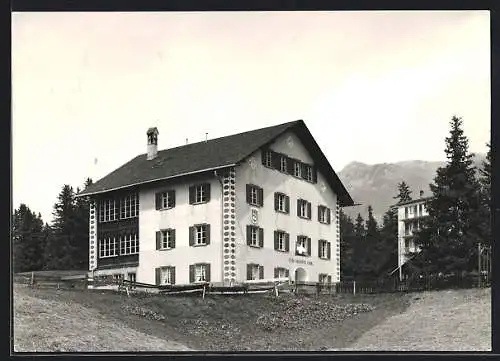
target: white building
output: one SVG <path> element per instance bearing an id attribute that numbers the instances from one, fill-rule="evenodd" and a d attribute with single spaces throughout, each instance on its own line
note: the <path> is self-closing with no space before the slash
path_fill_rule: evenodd
<path id="1" fill-rule="evenodd" d="M 414 242 L 414 233 L 421 229 L 422 221 L 428 214 L 425 204 L 429 197 L 425 198 L 424 199 L 422 190 L 420 193 L 420 198 L 402 203 L 396 205 L 397 209 L 398 223 L 398 266 L 400 281 L 404 278 L 403 266 L 408 260 L 407 252 L 414 252 L 418 250 Z"/>
<path id="2" fill-rule="evenodd" d="M 97 275 L 112 275 L 151 284 L 187 284 L 203 280 L 220 284 L 238 283 L 250 279 L 265 279 L 289 276 L 301 281 L 339 282 L 340 278 L 340 248 L 339 207 L 354 205 L 353 201 L 302 120 L 160 151 L 157 150 L 159 132 L 155 127 L 147 131 L 147 153 L 138 156 L 90 186 L 78 195 L 91 197 L 89 245 L 89 268 Z"/>

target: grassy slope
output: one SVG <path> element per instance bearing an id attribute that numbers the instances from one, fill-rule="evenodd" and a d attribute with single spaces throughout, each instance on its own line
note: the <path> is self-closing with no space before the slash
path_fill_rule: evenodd
<path id="1" fill-rule="evenodd" d="M 392 317 L 367 332 L 352 345 L 344 350 L 367 351 L 491 351 L 491 289 L 472 289 L 470 290 L 457 290 L 426 292 L 413 296 L 414 300 L 409 308 L 403 313 Z"/>
<path id="2" fill-rule="evenodd" d="M 104 351 L 139 351 L 145 349 L 157 351 L 174 350 L 187 350 L 186 346 L 162 338 L 154 337 L 132 329 L 118 320 L 107 317 L 91 308 L 87 308 L 75 303 L 59 298 L 54 300 L 37 298 L 32 296 L 25 290 L 15 286 L 14 309 L 14 351 L 19 352 L 81 352 Z"/>
<path id="3" fill-rule="evenodd" d="M 116 345 L 143 350 L 156 350 L 162 347 L 167 350 L 180 346 L 171 342 L 183 344 L 192 349 L 221 351 L 226 350 L 321 350 L 346 347 L 369 329 L 390 316 L 403 311 L 407 307 L 406 296 L 396 295 L 362 296 L 345 296 L 339 297 L 325 296 L 324 300 L 337 303 L 366 303 L 375 306 L 375 310 L 357 315 L 340 323 L 328 323 L 315 327 L 304 325 L 304 329 L 265 331 L 256 326 L 256 320 L 262 314 L 280 310 L 281 305 L 272 298 L 260 295 L 234 296 L 210 296 L 203 300 L 198 296 L 163 296 L 131 297 L 107 292 L 59 291 L 52 289 L 31 289 L 16 285 L 15 301 L 16 305 L 15 328 L 19 328 L 16 342 L 19 346 L 29 350 L 34 348 L 27 340 L 34 339 L 44 347 L 86 350 L 91 347 L 101 350 L 117 350 Z M 138 307 L 164 316 L 166 320 L 154 321 L 130 313 L 130 307 Z M 81 343 L 73 344 L 63 337 L 56 346 L 50 345 L 52 335 L 71 335 Z M 50 321 L 34 308 L 27 307 L 32 301 L 47 309 Z M 120 332 L 130 332 L 129 340 L 137 336 L 137 341 L 119 342 Z M 89 346 L 89 342 L 96 339 L 103 340 L 94 346 Z M 156 341 L 150 344 L 142 341 L 146 337 Z M 306 308 L 309 301 L 306 297 L 303 301 Z M 157 342 L 166 339 L 164 346 Z M 282 295 L 280 299 L 294 296 Z M 38 333 L 34 337 L 30 332 Z"/>

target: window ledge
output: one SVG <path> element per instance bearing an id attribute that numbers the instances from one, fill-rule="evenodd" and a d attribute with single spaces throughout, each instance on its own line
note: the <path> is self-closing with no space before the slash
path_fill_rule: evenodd
<path id="1" fill-rule="evenodd" d="M 157 250 L 159 251 L 167 251 L 175 249 L 175 247 L 170 247 L 168 248 L 161 248 Z"/>
<path id="2" fill-rule="evenodd" d="M 288 215 L 291 213 L 289 212 L 288 212 L 280 210 L 274 210 L 278 213 Z"/>
<path id="3" fill-rule="evenodd" d="M 190 246 L 194 247 L 203 247 L 209 245 L 207 244 L 194 244 Z"/>
<path id="4" fill-rule="evenodd" d="M 264 205 L 255 204 L 247 202 L 247 204 L 253 207 L 257 207 L 262 208 L 263 206 Z"/>
<path id="5" fill-rule="evenodd" d="M 175 208 L 175 206 L 170 207 L 157 209 L 160 211 L 164 211 L 169 210 Z"/>
<path id="6" fill-rule="evenodd" d="M 276 249 L 275 250 L 279 252 L 285 253 L 290 252 L 288 250 Z"/>
<path id="7" fill-rule="evenodd" d="M 209 203 L 209 201 L 203 201 L 201 202 L 194 202 L 190 204 L 192 205 L 197 205 Z"/>
<path id="8" fill-rule="evenodd" d="M 330 222 L 325 222 L 319 221 L 320 224 L 329 225 L 331 224 L 331 222 L 329 223 Z"/>
<path id="9" fill-rule="evenodd" d="M 311 218 L 300 216 L 298 216 L 298 218 L 310 221 L 311 219 Z"/>
<path id="10" fill-rule="evenodd" d="M 330 258 L 326 257 L 318 257 L 319 259 L 326 260 L 330 260 Z"/>
<path id="11" fill-rule="evenodd" d="M 263 248 L 263 247 L 258 246 L 260 245 L 256 245 L 246 244 L 250 247 L 255 248 L 260 248 L 258 249 Z"/>

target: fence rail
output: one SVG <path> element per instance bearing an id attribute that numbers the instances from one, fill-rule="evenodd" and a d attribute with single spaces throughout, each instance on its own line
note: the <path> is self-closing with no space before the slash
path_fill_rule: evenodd
<path id="1" fill-rule="evenodd" d="M 85 275 L 58 276 L 50 275 L 36 275 L 32 272 L 31 276 L 25 275 L 14 275 L 14 282 L 23 283 L 31 287 L 44 288 L 73 289 L 87 289 L 91 288 L 104 289 L 113 289 L 129 293 L 141 291 L 165 294 L 202 294 L 203 298 L 207 294 L 244 294 L 272 292 L 277 295 L 281 292 L 293 292 L 299 294 L 369 294 L 403 292 L 409 292 L 455 288 L 487 287 L 491 285 L 490 275 L 474 273 L 463 275 L 459 274 L 443 275 L 423 275 L 400 281 L 396 278 L 376 279 L 354 279 L 333 283 L 305 282 L 293 282 L 288 279 L 276 279 L 256 280 L 230 285 L 204 282 L 204 283 L 169 285 L 157 285 L 130 281 L 122 279 L 114 279 L 110 277 L 101 277 L 89 278 Z"/>

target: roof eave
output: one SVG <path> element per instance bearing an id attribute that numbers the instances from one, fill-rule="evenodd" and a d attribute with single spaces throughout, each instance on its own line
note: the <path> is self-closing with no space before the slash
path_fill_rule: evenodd
<path id="1" fill-rule="evenodd" d="M 106 193 L 113 191 L 124 189 L 136 186 L 160 181 L 165 180 L 169 180 L 185 176 L 192 175 L 209 171 L 216 170 L 228 167 L 236 166 L 236 164 L 225 164 L 227 165 L 222 165 L 205 169 L 189 172 L 167 177 L 158 178 L 150 180 L 134 183 L 129 184 L 124 186 L 116 187 L 100 191 L 90 192 L 86 193 L 84 190 L 78 194 L 74 197 L 79 197 L 96 195 Z"/>

